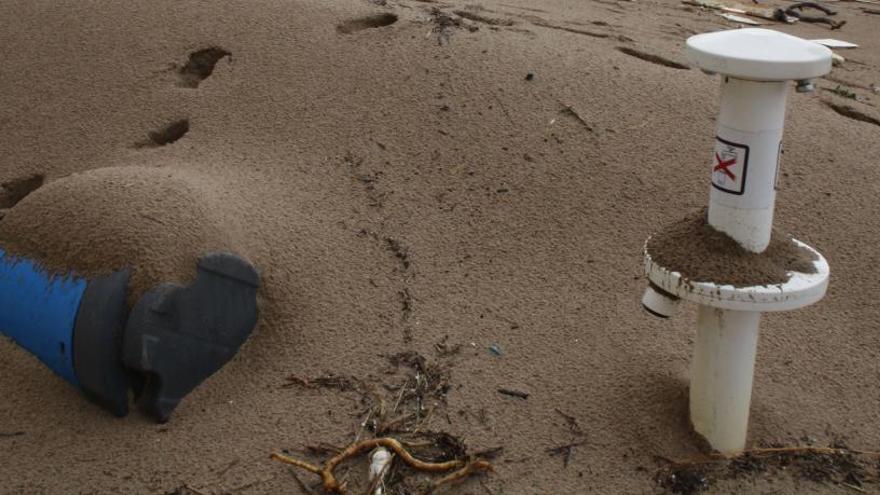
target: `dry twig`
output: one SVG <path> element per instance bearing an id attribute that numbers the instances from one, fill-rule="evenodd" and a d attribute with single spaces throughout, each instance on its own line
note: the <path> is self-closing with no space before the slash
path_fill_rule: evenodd
<path id="1" fill-rule="evenodd" d="M 522 399 L 528 399 L 529 393 L 517 390 L 502 388 L 500 388 L 496 391 L 501 394 Z"/>
<path id="2" fill-rule="evenodd" d="M 434 488 L 463 479 L 475 473 L 492 471 L 492 465 L 484 460 L 479 459 L 468 461 L 458 459 L 449 461 L 435 463 L 422 461 L 412 456 L 401 444 L 397 439 L 385 437 L 364 440 L 352 444 L 326 462 L 322 467 L 277 453 L 272 453 L 271 458 L 300 468 L 315 474 L 321 476 L 324 489 L 329 492 L 346 493 L 346 483 L 339 483 L 333 472 L 336 467 L 347 459 L 381 446 L 393 451 L 401 460 L 414 469 L 425 472 L 438 473 L 456 470 L 432 484 Z"/>

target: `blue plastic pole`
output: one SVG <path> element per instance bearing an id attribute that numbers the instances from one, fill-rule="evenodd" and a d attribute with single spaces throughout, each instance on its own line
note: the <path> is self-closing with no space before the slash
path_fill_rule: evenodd
<path id="1" fill-rule="evenodd" d="M 87 283 L 85 279 L 73 277 L 61 277 L 51 274 L 28 259 L 9 256 L 4 250 L 0 249 L 0 334 L 4 334 L 37 357 L 56 373 L 72 384 L 79 387 L 73 360 L 73 337 L 77 314 Z"/>

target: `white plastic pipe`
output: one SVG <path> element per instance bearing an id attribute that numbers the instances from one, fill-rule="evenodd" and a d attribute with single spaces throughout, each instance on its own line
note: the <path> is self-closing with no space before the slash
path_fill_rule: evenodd
<path id="1" fill-rule="evenodd" d="M 668 318 L 674 315 L 680 303 L 680 299 L 662 291 L 657 289 L 653 286 L 649 285 L 646 289 L 642 299 L 642 304 L 645 309 L 656 316 L 663 318 Z"/>
<path id="2" fill-rule="evenodd" d="M 787 82 L 761 82 L 722 77 L 721 101 L 712 166 L 710 200 L 708 218 L 709 224 L 730 236 L 746 249 L 760 253 L 770 244 L 787 94 Z M 690 413 L 694 429 L 704 437 L 716 451 L 729 454 L 745 449 L 760 316 L 757 312 L 729 311 L 700 305 L 690 393 Z"/>
<path id="3" fill-rule="evenodd" d="M 761 252 L 768 246 L 771 235 L 778 169 L 785 115 L 787 82 L 764 82 L 750 81 L 724 76 L 722 80 L 720 112 L 717 125 L 715 150 L 712 159 L 712 180 L 708 218 L 709 224 L 730 236 L 751 252 Z"/>
<path id="4" fill-rule="evenodd" d="M 726 454 L 741 452 L 745 447 L 761 313 L 752 312 L 723 310 L 700 305 L 698 313 L 698 321 L 690 390 L 690 416 L 695 431 L 702 435 L 716 451 Z"/>

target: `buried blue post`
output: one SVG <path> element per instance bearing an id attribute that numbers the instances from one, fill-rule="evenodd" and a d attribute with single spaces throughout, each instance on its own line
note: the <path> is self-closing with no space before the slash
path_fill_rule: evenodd
<path id="1" fill-rule="evenodd" d="M 75 386 L 79 386 L 73 360 L 73 335 L 78 310 L 88 282 L 81 278 L 53 276 L 29 260 L 10 256 L 0 248 L 0 332 L 33 354 L 57 374 Z"/>
<path id="2" fill-rule="evenodd" d="M 86 278 L 53 274 L 27 258 L 11 256 L 0 248 L 0 332 L 37 357 L 53 371 L 79 389 L 87 397 L 119 417 L 128 414 L 130 390 L 138 398 L 144 411 L 163 422 L 168 420 L 176 407 L 185 396 L 234 357 L 256 324 L 259 275 L 249 261 L 229 253 L 208 253 L 198 259 L 196 278 L 187 286 L 164 282 L 142 294 L 130 311 L 127 302 L 129 270 L 125 269 L 102 276 Z"/>
<path id="3" fill-rule="evenodd" d="M 49 272 L 27 258 L 15 257 L 0 249 L 0 332 L 34 355 L 58 375 L 81 390 L 90 400 L 106 408 L 119 417 L 128 414 L 128 375 L 120 358 L 121 339 L 127 313 L 125 299 L 129 276 L 127 270 L 89 280 L 74 276 L 60 276 Z"/>

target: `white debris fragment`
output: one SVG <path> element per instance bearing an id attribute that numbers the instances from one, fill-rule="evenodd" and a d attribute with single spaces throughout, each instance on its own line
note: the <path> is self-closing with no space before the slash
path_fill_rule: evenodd
<path id="1" fill-rule="evenodd" d="M 823 45 L 830 48 L 846 49 L 851 48 L 858 48 L 859 45 L 845 41 L 834 39 L 815 39 L 809 41 Z"/>
<path id="2" fill-rule="evenodd" d="M 718 14 L 720 16 L 730 21 L 748 25 L 762 25 L 762 23 L 746 17 L 730 13 L 723 12 Z"/>
<path id="3" fill-rule="evenodd" d="M 390 467 L 393 456 L 385 447 L 377 447 L 371 454 L 370 459 L 371 459 L 369 475 L 369 479 L 371 486 L 375 486 L 375 491 L 370 495 L 384 495 L 385 492 L 382 480 Z"/>

